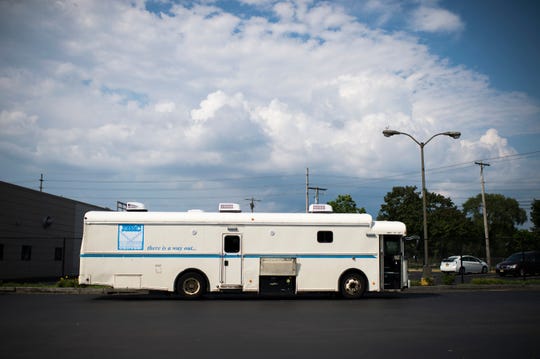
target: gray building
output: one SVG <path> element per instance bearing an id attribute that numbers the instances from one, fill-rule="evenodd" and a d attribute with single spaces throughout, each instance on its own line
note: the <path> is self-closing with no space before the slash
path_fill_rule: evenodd
<path id="1" fill-rule="evenodd" d="M 0 280 L 52 278 L 59 278 L 63 276 L 77 276 L 79 271 L 79 257 L 82 235 L 84 214 L 91 210 L 108 210 L 108 209 L 15 185 L 0 181 Z"/>

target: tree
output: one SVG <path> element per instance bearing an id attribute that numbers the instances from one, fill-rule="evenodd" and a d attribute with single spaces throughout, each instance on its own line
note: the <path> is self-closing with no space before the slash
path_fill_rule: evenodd
<path id="1" fill-rule="evenodd" d="M 487 213 L 487 219 L 491 251 L 494 256 L 506 256 L 511 250 L 513 238 L 517 231 L 516 226 L 524 223 L 527 219 L 525 210 L 521 209 L 517 200 L 498 194 L 485 194 Z M 477 233 L 483 233 L 483 214 L 481 193 L 476 196 L 469 198 L 463 205 L 463 210 L 465 214 L 471 221 Z M 479 238 L 483 238 L 482 234 Z"/>
<path id="2" fill-rule="evenodd" d="M 416 190 L 417 186 L 406 186 L 404 187 L 393 187 L 391 192 L 387 193 L 384 198 L 385 203 L 381 205 L 381 207 L 377 217 L 378 220 L 392 220 L 404 222 L 407 225 L 407 234 L 415 234 L 422 237 L 422 225 L 423 221 L 422 208 L 422 201 L 420 195 Z"/>
<path id="3" fill-rule="evenodd" d="M 479 256 L 483 252 L 479 247 L 472 245 L 469 240 L 470 236 L 469 228 L 471 227 L 468 220 L 463 212 L 458 209 L 451 199 L 438 194 L 428 192 L 427 198 L 428 208 L 428 237 L 433 255 L 437 258 L 442 258 L 457 254 L 469 253 L 473 253 Z"/>
<path id="4" fill-rule="evenodd" d="M 429 251 L 436 257 L 443 257 L 461 252 L 465 245 L 465 240 L 468 236 L 467 229 L 467 220 L 463 213 L 455 206 L 451 199 L 435 193 L 427 192 L 426 205 L 428 227 Z M 421 196 L 414 185 L 404 187 L 395 187 L 384 197 L 385 203 L 381 205 L 377 220 L 394 220 L 404 222 L 409 235 L 416 235 L 421 239 L 415 248 L 408 248 L 408 254 L 421 255 L 420 246 L 423 242 L 423 209 Z"/>
<path id="5" fill-rule="evenodd" d="M 357 207 L 355 202 L 349 194 L 340 195 L 333 201 L 326 202 L 332 206 L 334 212 L 339 213 L 366 213 L 365 207 L 359 208 Z"/>
<path id="6" fill-rule="evenodd" d="M 540 242 L 536 233 L 525 229 L 521 229 L 516 231 L 511 239 L 506 244 L 506 249 L 508 254 L 514 252 L 532 250 L 540 250 Z"/>

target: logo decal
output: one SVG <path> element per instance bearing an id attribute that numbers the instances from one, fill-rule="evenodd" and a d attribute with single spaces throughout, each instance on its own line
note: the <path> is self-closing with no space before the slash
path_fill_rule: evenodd
<path id="1" fill-rule="evenodd" d="M 144 225 L 140 224 L 118 224 L 118 250 L 142 250 L 144 245 Z"/>

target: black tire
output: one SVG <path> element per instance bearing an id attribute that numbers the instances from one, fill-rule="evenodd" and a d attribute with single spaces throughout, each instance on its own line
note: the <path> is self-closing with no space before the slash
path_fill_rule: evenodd
<path id="1" fill-rule="evenodd" d="M 176 286 L 176 290 L 179 295 L 184 298 L 192 299 L 196 299 L 201 297 L 206 291 L 206 283 L 202 275 L 198 273 L 194 272 L 189 272 L 182 275 L 178 280 Z"/>
<path id="2" fill-rule="evenodd" d="M 459 274 L 462 275 L 460 274 L 465 274 L 465 267 L 461 267 L 459 270 Z"/>
<path id="3" fill-rule="evenodd" d="M 356 299 L 362 297 L 366 289 L 366 283 L 365 279 L 361 274 L 352 272 L 354 273 L 348 273 L 343 276 L 340 282 L 340 292 L 343 298 L 350 299 Z"/>
<path id="4" fill-rule="evenodd" d="M 488 269 L 485 265 L 483 268 L 482 266 L 482 270 L 481 272 L 482 274 L 486 274 L 488 273 Z"/>

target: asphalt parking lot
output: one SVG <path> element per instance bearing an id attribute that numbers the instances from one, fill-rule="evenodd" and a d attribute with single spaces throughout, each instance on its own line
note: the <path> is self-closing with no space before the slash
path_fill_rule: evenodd
<path id="1" fill-rule="evenodd" d="M 538 326 L 540 290 L 530 289 L 517 290 L 503 289 L 437 292 L 433 286 L 429 291 L 420 292 L 415 290 L 389 294 L 370 294 L 359 300 L 340 300 L 330 295 L 315 295 L 266 298 L 237 295 L 213 295 L 197 301 L 181 300 L 173 296 L 158 294 L 67 295 L 63 294 L 0 294 L 0 358 L 66 357 L 71 358 L 105 358 L 181 357 L 198 358 L 224 357 L 265 359 L 270 358 L 386 358 L 396 356 L 407 358 L 429 357 L 446 358 L 492 357 L 533 358 L 540 357 L 537 341 L 540 331 Z"/>

